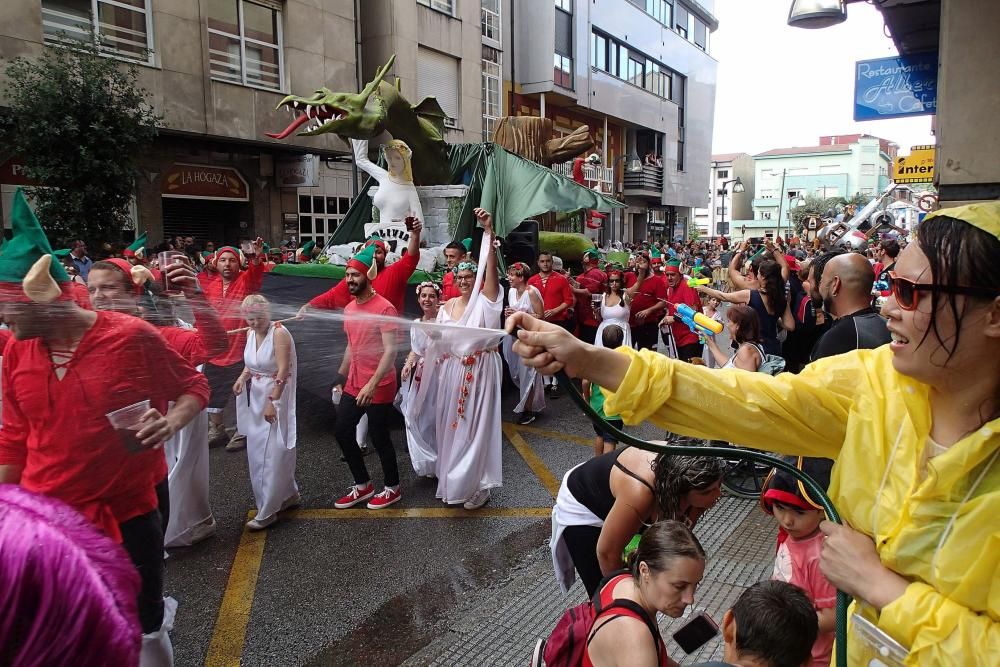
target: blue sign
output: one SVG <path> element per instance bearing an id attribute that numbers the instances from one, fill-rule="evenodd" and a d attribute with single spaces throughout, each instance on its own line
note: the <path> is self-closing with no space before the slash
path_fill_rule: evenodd
<path id="1" fill-rule="evenodd" d="M 938 53 L 934 51 L 901 56 L 856 62 L 854 113 L 854 121 L 874 120 L 936 113 Z"/>

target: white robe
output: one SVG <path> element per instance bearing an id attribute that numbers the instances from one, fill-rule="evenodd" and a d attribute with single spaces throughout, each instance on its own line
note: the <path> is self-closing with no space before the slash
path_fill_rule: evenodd
<path id="1" fill-rule="evenodd" d="M 595 346 L 600 347 L 604 347 L 602 338 L 604 329 L 612 325 L 616 325 L 622 328 L 624 335 L 623 346 L 631 347 L 631 335 L 629 323 L 630 310 L 623 300 L 613 307 L 606 304 L 607 295 L 603 295 L 601 303 L 601 322 L 598 327 L 596 334 Z"/>
<path id="2" fill-rule="evenodd" d="M 163 444 L 168 470 L 168 483 L 170 502 L 170 515 L 164 538 L 164 545 L 168 548 L 190 546 L 192 542 L 192 530 L 199 524 L 208 522 L 212 517 L 210 502 L 208 427 L 208 413 L 203 410 L 189 423 Z"/>
<path id="3" fill-rule="evenodd" d="M 508 366 L 512 382 L 520 389 L 520 399 L 513 411 L 518 414 L 522 413 L 526 409 L 529 399 L 531 399 L 531 412 L 541 412 L 545 407 L 544 390 L 542 377 L 536 370 L 524 364 L 522 358 L 513 351 L 512 346 L 514 341 L 512 336 L 506 336 L 502 343 L 502 352 Z M 512 287 L 508 290 L 508 306 L 515 311 L 532 313 L 533 309 L 530 296 L 531 290 L 541 299 L 541 293 L 534 286 L 527 286 L 519 298 L 516 289 Z"/>
<path id="4" fill-rule="evenodd" d="M 501 404 L 502 362 L 497 348 L 504 333 L 464 332 L 456 329 L 443 332 L 436 354 L 438 384 L 437 413 L 438 455 L 436 470 L 438 481 L 436 496 L 449 504 L 464 503 L 479 491 L 500 487 L 502 483 L 501 433 Z M 452 319 L 446 306 L 439 310 L 437 322 L 480 328 L 499 329 L 504 301 L 501 292 L 493 302 L 480 293 L 487 253 L 493 251 L 492 238 L 484 236 L 481 247 L 479 267 L 469 304 L 459 320 Z"/>
<path id="5" fill-rule="evenodd" d="M 432 341 L 428 336 L 427 332 L 417 327 L 410 327 L 411 350 L 416 354 L 416 362 L 408 381 L 404 381 L 401 386 L 402 401 L 400 405 L 400 410 L 404 416 L 407 443 L 413 469 L 419 476 L 432 476 L 436 473 L 437 454 L 436 413 L 435 409 L 437 392 L 436 367 L 432 357 L 428 364 L 426 356 Z"/>
<path id="6" fill-rule="evenodd" d="M 265 520 L 279 510 L 284 503 L 299 492 L 295 478 L 296 452 L 296 388 L 297 366 L 294 340 L 290 345 L 289 375 L 280 399 L 274 403 L 277 414 L 277 421 L 272 425 L 264 420 L 263 413 L 268 397 L 271 393 L 277 368 L 273 345 L 274 325 L 272 324 L 258 349 L 256 341 L 256 332 L 248 330 L 243 362 L 251 374 L 246 390 L 236 399 L 238 430 L 247 437 L 247 451 L 251 482 L 257 507 L 257 520 Z"/>

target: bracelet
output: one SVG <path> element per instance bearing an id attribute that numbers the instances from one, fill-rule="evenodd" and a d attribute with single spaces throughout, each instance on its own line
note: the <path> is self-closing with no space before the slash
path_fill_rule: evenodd
<path id="1" fill-rule="evenodd" d="M 286 380 L 276 379 L 275 378 L 274 384 L 277 386 L 284 386 L 287 382 Z"/>

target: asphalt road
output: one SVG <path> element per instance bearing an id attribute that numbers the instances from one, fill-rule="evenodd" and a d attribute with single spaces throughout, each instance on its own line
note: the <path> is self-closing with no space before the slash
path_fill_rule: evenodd
<path id="1" fill-rule="evenodd" d="M 167 592 L 180 603 L 172 635 L 177 666 L 236 665 L 278 667 L 296 665 L 527 664 L 522 648 L 547 631 L 567 602 L 550 591 L 552 577 L 546 564 L 550 506 L 564 472 L 591 455 L 592 429 L 566 397 L 550 401 L 545 414 L 529 428 L 513 425 L 513 395 L 505 397 L 503 452 L 504 485 L 484 509 L 474 512 L 448 508 L 434 498 L 435 481 L 414 478 L 401 429 L 393 431 L 402 473 L 403 501 L 386 511 L 335 510 L 332 503 L 352 481 L 332 436 L 333 409 L 321 401 L 299 402 L 298 480 L 304 504 L 263 533 L 248 533 L 243 527 L 253 506 L 245 453 L 211 451 L 212 502 L 219 533 L 199 545 L 171 551 L 167 564 Z M 496 608 L 512 596 L 535 610 L 510 612 L 524 623 L 505 631 L 511 654 L 490 653 L 501 640 L 484 635 L 480 652 L 471 657 L 469 640 L 460 642 L 465 652 L 459 657 L 451 640 L 480 632 L 465 625 L 464 635 L 455 634 L 463 619 L 476 618 L 475 610 Z M 742 515 L 720 519 L 730 533 L 749 511 L 749 501 L 729 501 Z M 365 458 L 375 481 L 380 479 L 377 457 Z M 756 535 L 764 530 L 763 552 L 774 548 L 765 529 L 751 529 Z M 487 617 L 474 625 L 485 633 L 492 623 Z M 755 554 L 753 577 L 759 577 L 761 555 Z M 638 431 L 645 437 L 657 437 L 648 425 Z"/>

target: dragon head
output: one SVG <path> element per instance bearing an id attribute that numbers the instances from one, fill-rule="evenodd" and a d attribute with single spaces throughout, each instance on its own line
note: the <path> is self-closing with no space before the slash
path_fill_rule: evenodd
<path id="1" fill-rule="evenodd" d="M 334 92 L 324 87 L 317 90 L 309 97 L 289 95 L 282 99 L 277 108 L 286 107 L 294 116 L 291 122 L 281 133 L 266 133 L 270 138 L 285 139 L 305 124 L 306 129 L 298 132 L 299 136 L 315 136 L 332 132 L 346 138 L 369 139 L 382 131 L 385 115 L 376 94 L 373 105 L 368 102 L 378 88 L 395 59 L 395 54 L 377 71 L 375 77 L 358 94 Z"/>

